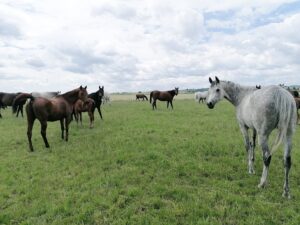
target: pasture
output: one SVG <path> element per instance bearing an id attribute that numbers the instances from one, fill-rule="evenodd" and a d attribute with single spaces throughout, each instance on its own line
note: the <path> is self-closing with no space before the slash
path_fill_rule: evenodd
<path id="1" fill-rule="evenodd" d="M 270 166 L 269 181 L 266 189 L 257 189 L 263 165 L 260 147 L 256 148 L 255 175 L 249 175 L 247 169 L 247 157 L 242 138 L 235 116 L 234 107 L 226 101 L 222 101 L 213 110 L 209 110 L 206 105 L 196 103 L 192 98 L 183 100 L 179 93 L 174 102 L 174 110 L 167 109 L 165 102 L 157 102 L 158 109 L 154 111 L 148 101 L 139 102 L 122 99 L 116 100 L 112 95 L 112 104 L 102 106 L 103 122 L 96 112 L 94 129 L 88 129 L 88 116 L 84 114 L 82 127 L 76 125 L 75 120 L 71 123 L 69 131 L 69 143 L 60 139 L 60 122 L 48 123 L 47 135 L 51 148 L 46 150 L 40 132 L 40 126 L 37 120 L 34 125 L 32 140 L 36 152 L 29 152 L 26 131 L 27 127 L 26 118 L 15 118 L 9 109 L 1 111 L 3 117 L 0 121 L 0 224 L 126 224 L 283 224 L 300 224 L 300 130 L 296 131 L 293 142 L 292 166 L 290 176 L 290 183 L 292 199 L 288 200 L 281 197 L 284 173 L 282 157 L 283 152 L 281 147 L 274 155 Z"/>

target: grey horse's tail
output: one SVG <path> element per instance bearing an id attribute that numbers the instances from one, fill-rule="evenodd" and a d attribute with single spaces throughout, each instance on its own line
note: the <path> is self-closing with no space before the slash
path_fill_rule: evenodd
<path id="1" fill-rule="evenodd" d="M 283 94 L 285 95 L 279 95 L 276 99 L 276 106 L 279 111 L 278 129 L 278 133 L 273 143 L 271 150 L 271 155 L 276 151 L 282 142 L 286 137 L 288 132 L 294 132 L 296 128 L 297 119 L 296 104 L 294 100 L 290 94 L 288 93 Z M 286 92 L 288 91 L 283 90 Z"/>

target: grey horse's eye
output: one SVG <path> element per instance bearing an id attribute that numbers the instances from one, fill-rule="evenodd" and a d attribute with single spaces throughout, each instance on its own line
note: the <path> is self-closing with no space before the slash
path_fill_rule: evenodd
<path id="1" fill-rule="evenodd" d="M 216 92 L 220 92 L 220 89 L 216 89 Z"/>

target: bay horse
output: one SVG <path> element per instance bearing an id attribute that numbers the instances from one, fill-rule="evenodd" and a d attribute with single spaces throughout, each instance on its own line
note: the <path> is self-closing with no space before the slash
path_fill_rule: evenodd
<path id="1" fill-rule="evenodd" d="M 148 102 L 148 99 L 146 95 L 142 93 L 138 93 L 137 95 L 136 93 L 136 100 L 142 99 L 144 101 L 145 98 Z"/>
<path id="2" fill-rule="evenodd" d="M 289 189 L 289 171 L 291 167 L 292 136 L 295 130 L 297 117 L 296 112 L 296 103 L 291 94 L 283 88 L 278 86 L 268 86 L 258 89 L 255 87 L 247 87 L 228 81 L 221 81 L 216 77 L 214 82 L 210 77 L 209 81 L 211 85 L 208 92 L 207 100 L 207 105 L 210 109 L 214 108 L 215 104 L 224 98 L 236 107 L 236 114 L 240 129 L 243 136 L 246 150 L 248 154 L 248 167 L 250 175 L 254 173 L 254 154 L 256 135 L 258 135 L 258 140 L 263 152 L 263 161 L 264 163 L 262 175 L 258 187 L 261 188 L 266 186 L 269 167 L 273 153 L 279 146 L 281 142 L 284 142 L 284 161 L 285 173 L 283 197 L 290 198 Z M 278 134 L 270 151 L 268 144 L 269 134 L 278 127 Z M 253 136 L 252 143 L 249 139 L 248 129 L 253 129 Z"/>
<path id="3" fill-rule="evenodd" d="M 87 98 L 87 87 L 80 86 L 79 88 L 73 90 L 60 95 L 58 95 L 50 99 L 45 98 L 41 97 L 34 97 L 30 94 L 26 93 L 21 94 L 16 97 L 13 104 L 13 112 L 15 113 L 18 102 L 29 98 L 31 101 L 26 105 L 27 121 L 28 125 L 27 134 L 29 145 L 30 150 L 34 151 L 31 139 L 32 137 L 32 130 L 35 119 L 39 119 L 41 126 L 41 135 L 44 141 L 46 148 L 50 148 L 46 135 L 47 121 L 55 121 L 60 120 L 61 128 L 61 138 L 68 142 L 68 137 L 69 125 L 71 121 L 71 115 L 73 110 L 73 106 L 75 102 L 79 99 L 85 102 Z M 66 131 L 66 135 L 64 137 L 64 130 Z"/>
<path id="4" fill-rule="evenodd" d="M 12 106 L 14 100 L 17 95 L 21 93 L 20 92 L 18 93 L 10 93 L 0 92 L 0 109 L 3 108 L 3 109 L 7 107 L 8 106 Z M 26 101 L 24 102 L 20 102 L 19 106 L 17 110 L 17 114 L 16 116 L 18 117 L 20 111 L 23 118 L 23 105 L 24 105 Z M 2 118 L 1 112 L 0 114 L 0 118 Z"/>
<path id="5" fill-rule="evenodd" d="M 171 106 L 173 110 L 173 106 L 172 102 L 175 95 L 178 95 L 178 92 L 179 88 L 177 87 L 175 87 L 175 89 L 167 91 L 160 91 L 156 90 L 151 92 L 150 95 L 150 104 L 152 101 L 152 97 L 153 99 L 152 107 L 157 109 L 156 103 L 157 99 L 161 101 L 167 101 L 167 108 L 169 107 L 169 103 Z"/>
<path id="6" fill-rule="evenodd" d="M 104 86 L 100 87 L 99 85 L 99 89 L 95 92 L 89 94 L 88 97 L 89 98 L 93 99 L 95 103 L 92 109 L 92 110 L 93 115 L 96 108 L 97 108 L 99 114 L 101 119 L 103 119 L 100 107 L 101 107 L 102 101 L 102 99 L 104 95 Z"/>
<path id="7" fill-rule="evenodd" d="M 78 126 L 78 121 L 80 118 L 81 127 L 82 125 L 82 112 L 88 112 L 88 113 L 90 120 L 90 128 L 94 127 L 93 126 L 94 120 L 94 114 L 93 109 L 95 106 L 95 102 L 93 99 L 89 98 L 86 98 L 88 99 L 84 102 L 80 99 L 77 100 L 74 105 L 74 110 L 73 112 Z"/>

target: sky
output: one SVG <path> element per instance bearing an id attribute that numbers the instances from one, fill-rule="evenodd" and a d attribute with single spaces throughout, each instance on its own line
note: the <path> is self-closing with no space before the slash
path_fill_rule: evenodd
<path id="1" fill-rule="evenodd" d="M 208 78 L 217 76 L 222 80 L 228 80 L 245 85 L 269 85 L 283 83 L 287 85 L 300 84 L 299 74 L 300 66 L 300 1 L 286 0 L 186 0 L 182 1 L 166 0 L 110 0 L 104 1 L 80 0 L 25 0 L 21 1 L 1 0 L 0 5 L 0 87 L 2 92 L 69 91 L 82 85 L 87 86 L 90 93 L 98 90 L 98 86 L 104 86 L 106 92 L 131 92 L 157 90 L 197 88 L 205 88 L 209 86 Z"/>

